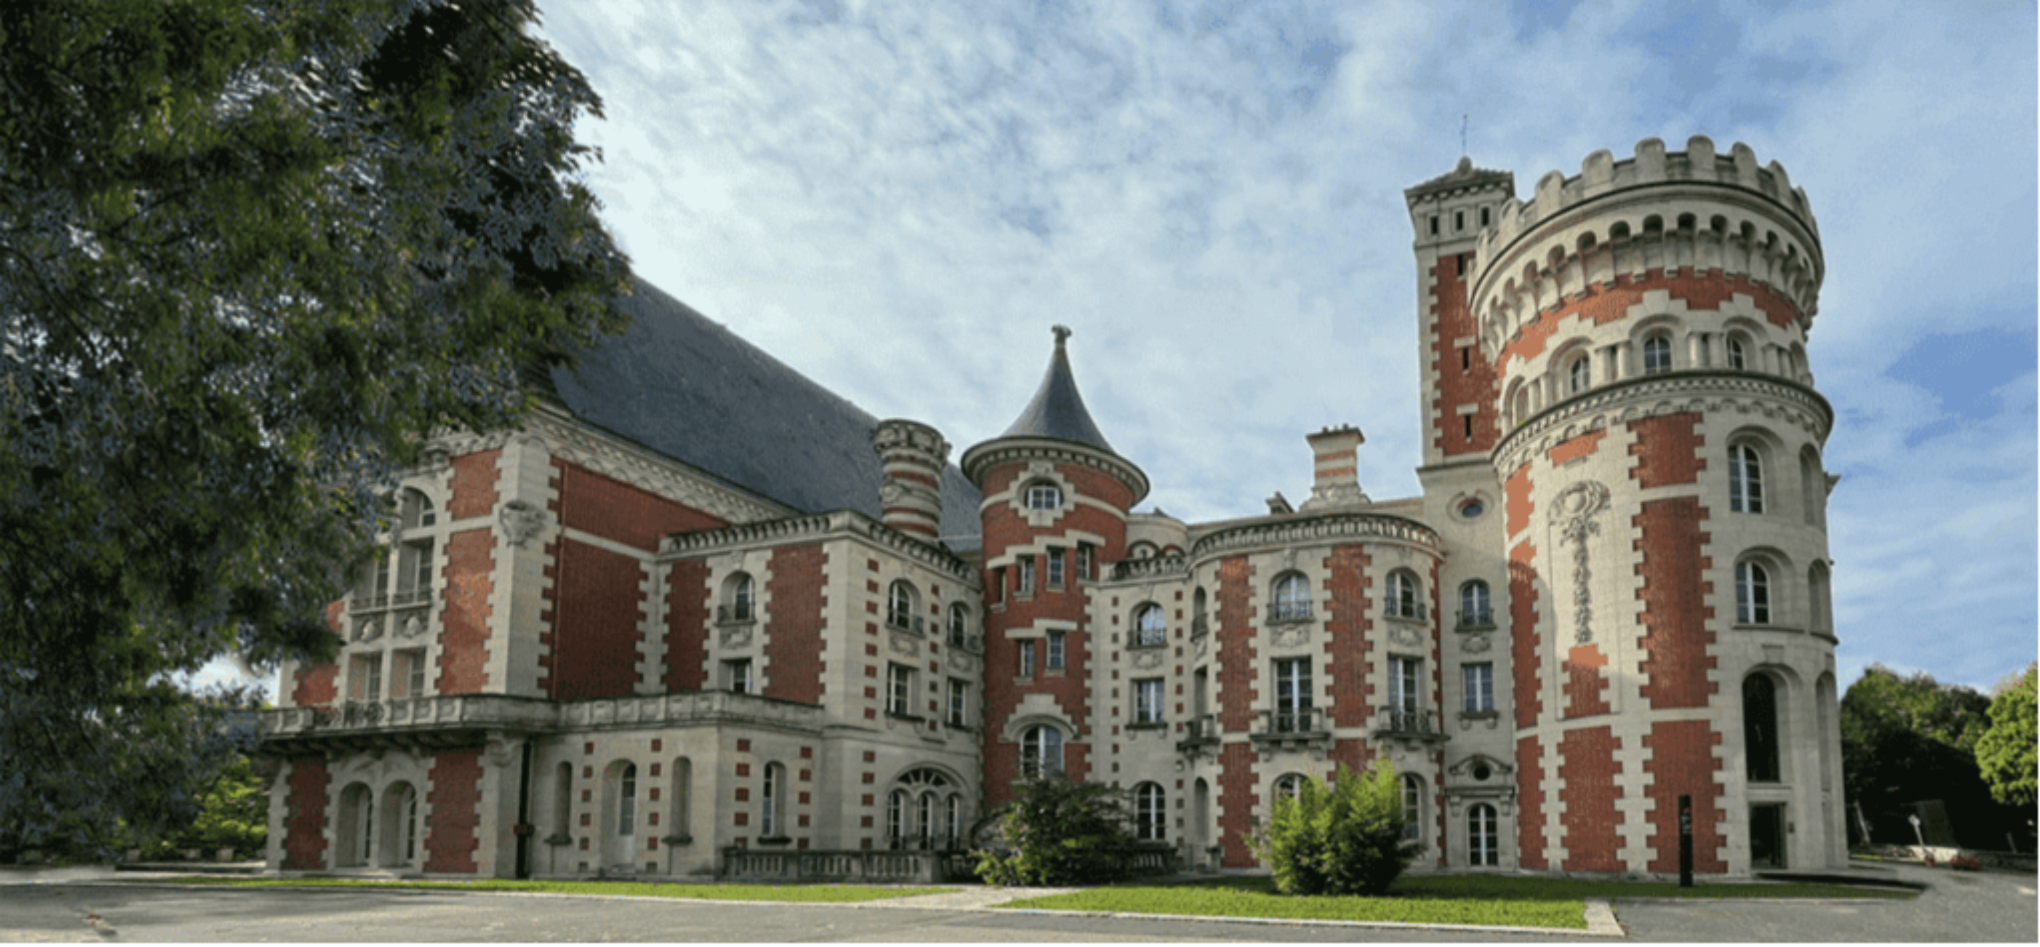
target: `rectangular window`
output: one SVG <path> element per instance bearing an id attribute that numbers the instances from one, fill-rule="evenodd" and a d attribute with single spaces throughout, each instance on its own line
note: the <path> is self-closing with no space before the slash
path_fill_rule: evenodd
<path id="1" fill-rule="evenodd" d="M 1032 677 L 1035 673 L 1035 655 L 1034 640 L 1022 640 L 1017 643 L 1019 650 L 1019 676 L 1024 677 Z"/>
<path id="2" fill-rule="evenodd" d="M 1464 710 L 1468 712 L 1493 712 L 1493 666 L 1489 663 L 1463 665 L 1464 701 Z"/>
<path id="3" fill-rule="evenodd" d="M 390 564 L 386 549 L 377 563 L 372 606 L 379 607 L 388 604 L 388 597 L 390 593 Z"/>
<path id="4" fill-rule="evenodd" d="M 954 678 L 948 680 L 948 724 L 953 727 L 967 727 L 968 683 Z"/>
<path id="5" fill-rule="evenodd" d="M 1430 236 L 1439 234 L 1439 225 L 1440 219 L 1438 215 L 1431 215 L 1429 219 L 1429 225 L 1428 227 Z"/>
<path id="6" fill-rule="evenodd" d="M 887 673 L 887 704 L 886 709 L 889 714 L 905 716 L 911 715 L 912 705 L 912 696 L 913 670 L 901 664 L 888 664 Z"/>
<path id="7" fill-rule="evenodd" d="M 1134 722 L 1142 724 L 1160 723 L 1163 718 L 1163 681 L 1159 679 L 1143 679 L 1134 682 L 1135 692 Z"/>
<path id="8" fill-rule="evenodd" d="M 1064 552 L 1058 549 L 1050 551 L 1047 555 L 1047 579 L 1048 587 L 1052 589 L 1061 589 L 1064 585 Z"/>
<path id="9" fill-rule="evenodd" d="M 1454 216 L 1454 231 L 1464 230 L 1465 225 L 1465 216 L 1463 210 L 1456 210 Z M 1464 255 L 1460 255 L 1463 262 Z"/>
<path id="10" fill-rule="evenodd" d="M 394 652 L 392 658 L 391 699 L 412 699 L 424 697 L 425 669 L 425 649 L 410 649 Z"/>
<path id="11" fill-rule="evenodd" d="M 1092 571 L 1093 552 L 1090 544 L 1079 544 L 1077 548 L 1077 573 L 1082 579 L 1089 580 L 1093 578 Z"/>
<path id="12" fill-rule="evenodd" d="M 1312 706 L 1309 658 L 1290 658 L 1277 660 L 1275 664 L 1276 689 L 1275 732 L 1296 732 L 1308 728 L 1310 711 Z"/>
<path id="13" fill-rule="evenodd" d="M 1467 254 L 1459 254 L 1455 255 L 1456 271 L 1456 275 L 1460 277 L 1465 277 Z"/>
<path id="14" fill-rule="evenodd" d="M 359 701 L 376 701 L 381 699 L 381 654 L 353 656 L 349 678 L 349 699 Z"/>
<path id="15" fill-rule="evenodd" d="M 1018 594 L 1022 596 L 1031 595 L 1034 591 L 1035 574 L 1033 556 L 1021 556 L 1018 560 Z"/>
<path id="16" fill-rule="evenodd" d="M 1050 631 L 1047 636 L 1046 668 L 1050 670 L 1064 670 L 1065 662 L 1064 633 L 1059 631 Z"/>
<path id="17" fill-rule="evenodd" d="M 1471 441 L 1473 437 L 1473 415 L 1462 415 L 1463 427 L 1463 436 L 1465 440 Z"/>
<path id="18" fill-rule="evenodd" d="M 1470 346 L 1461 346 L 1458 351 L 1461 356 L 1461 372 L 1470 371 Z"/>
<path id="19" fill-rule="evenodd" d="M 724 661 L 725 683 L 726 689 L 734 693 L 743 694 L 753 693 L 752 662 L 748 659 Z"/>
<path id="20" fill-rule="evenodd" d="M 1480 210 L 1480 226 L 1485 227 L 1490 224 L 1490 209 L 1483 206 Z"/>
<path id="21" fill-rule="evenodd" d="M 1420 660 L 1412 658 L 1390 657 L 1389 699 L 1392 710 L 1398 713 L 1413 713 L 1417 711 L 1419 702 Z"/>
<path id="22" fill-rule="evenodd" d="M 1004 603 L 1007 597 L 1006 572 L 1005 567 L 997 567 L 992 570 L 993 576 L 993 586 L 995 590 L 995 603 Z"/>

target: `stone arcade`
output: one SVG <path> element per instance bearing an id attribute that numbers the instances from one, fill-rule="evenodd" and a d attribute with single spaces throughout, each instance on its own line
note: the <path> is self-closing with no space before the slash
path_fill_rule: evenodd
<path id="1" fill-rule="evenodd" d="M 1141 511 L 1149 474 L 1115 451 L 1083 407 L 1060 328 L 1043 385 L 1009 431 L 960 453 L 923 423 L 871 418 L 648 285 L 624 301 L 635 327 L 545 378 L 545 403 L 520 430 L 441 437 L 405 482 L 387 559 L 329 614 L 345 643 L 334 665 L 284 668 L 280 708 L 266 715 L 264 757 L 274 763 L 269 861 L 276 871 L 543 877 L 748 874 L 923 879 L 1020 778 L 1051 769 L 1125 788 L 1141 835 L 1188 866 L 1253 864 L 1245 838 L 1294 777 L 1394 760 L 1426 866 L 1668 874 L 1677 871 L 1677 797 L 1692 796 L 1697 871 L 1729 876 L 1845 862 L 1825 503 L 1833 482 L 1820 457 L 1834 414 L 1813 388 L 1804 353 L 1824 266 L 1806 195 L 1741 144 L 1722 155 L 1698 136 L 1679 154 L 1647 139 L 1624 161 L 1598 151 L 1574 178 L 1551 172 L 1521 204 L 1511 175 L 1470 164 L 1405 192 L 1415 232 L 1424 444 L 1421 497 L 1370 500 L 1356 477 L 1360 430 L 1340 426 L 1309 435 L 1316 485 L 1299 506 L 1271 497 L 1265 515 L 1199 524 Z"/>

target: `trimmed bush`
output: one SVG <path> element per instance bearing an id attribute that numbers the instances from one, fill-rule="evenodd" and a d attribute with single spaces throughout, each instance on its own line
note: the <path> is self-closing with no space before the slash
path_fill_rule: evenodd
<path id="1" fill-rule="evenodd" d="M 1277 798 L 1268 830 L 1250 841 L 1261 860 L 1271 868 L 1277 891 L 1292 895 L 1334 894 L 1376 896 L 1383 894 L 1422 848 L 1418 843 L 1405 840 L 1398 781 L 1392 766 L 1383 760 L 1367 773 L 1354 774 L 1341 765 L 1330 786 L 1313 776 L 1301 781 L 1295 799 Z"/>
<path id="2" fill-rule="evenodd" d="M 1013 801 L 1005 808 L 991 845 L 979 853 L 978 874 L 986 883 L 1003 886 L 1098 885 L 1123 878 L 1136 845 L 1128 829 L 1127 813 L 1117 790 L 1097 783 L 1077 783 L 1059 774 L 1018 784 Z"/>

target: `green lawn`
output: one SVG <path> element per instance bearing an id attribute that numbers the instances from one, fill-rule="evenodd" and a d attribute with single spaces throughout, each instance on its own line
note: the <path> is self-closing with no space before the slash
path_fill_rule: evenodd
<path id="1" fill-rule="evenodd" d="M 888 887 L 843 885 L 677 884 L 613 881 L 484 880 L 471 882 L 409 881 L 321 878 L 286 879 L 197 876 L 164 880 L 168 883 L 260 888 L 342 887 L 536 893 L 784 902 L 856 902 L 900 898 L 943 892 L 950 889 L 930 887 Z"/>
<path id="2" fill-rule="evenodd" d="M 1681 889 L 1674 883 L 1572 880 L 1478 875 L 1474 876 L 1406 876 L 1398 880 L 1387 897 L 1288 897 L 1276 893 L 1269 878 L 1214 879 L 1174 885 L 1113 887 L 1009 902 L 998 907 L 1220 917 L 1366 921 L 1585 929 L 1584 900 L 1591 898 L 1910 898 L 1913 893 L 1829 885 L 1793 884 L 1720 884 Z"/>

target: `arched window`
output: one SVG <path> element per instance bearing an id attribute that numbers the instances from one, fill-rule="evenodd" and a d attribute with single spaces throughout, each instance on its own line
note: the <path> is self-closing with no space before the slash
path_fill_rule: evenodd
<path id="1" fill-rule="evenodd" d="M 372 790 L 365 784 L 357 782 L 346 787 L 340 795 L 339 810 L 335 825 L 339 846 L 333 863 L 335 867 L 352 867 L 368 865 L 373 852 L 374 832 L 374 799 Z"/>
<path id="2" fill-rule="evenodd" d="M 782 821 L 783 796 L 785 792 L 785 770 L 782 764 L 769 763 L 764 767 L 761 796 L 760 836 L 764 838 L 777 838 L 783 836 Z"/>
<path id="3" fill-rule="evenodd" d="M 888 795 L 887 828 L 888 848 L 898 850 L 906 848 L 909 825 L 911 796 L 906 790 L 895 790 Z"/>
<path id="4" fill-rule="evenodd" d="M 1747 773 L 1749 782 L 1775 783 L 1780 781 L 1778 720 L 1776 686 L 1768 674 L 1753 673 L 1744 680 L 1742 698 Z"/>
<path id="5" fill-rule="evenodd" d="M 407 488 L 402 491 L 400 502 L 400 528 L 404 530 L 433 527 L 436 522 L 436 511 L 429 497 L 421 491 L 414 488 Z"/>
<path id="6" fill-rule="evenodd" d="M 1515 407 L 1514 412 L 1514 424 L 1520 425 L 1526 422 L 1531 413 L 1528 387 L 1517 390 L 1514 400 Z"/>
<path id="7" fill-rule="evenodd" d="M 1672 370 L 1672 354 L 1669 336 L 1658 333 L 1647 338 L 1643 345 L 1644 364 L 1643 368 L 1644 374 L 1648 375 L 1666 372 Z"/>
<path id="8" fill-rule="evenodd" d="M 1397 618 L 1419 619 L 1423 617 L 1419 606 L 1416 577 L 1407 572 L 1398 570 L 1389 575 L 1387 585 L 1387 616 Z"/>
<path id="9" fill-rule="evenodd" d="M 1134 624 L 1136 637 L 1134 643 L 1135 647 L 1157 647 L 1166 644 L 1166 633 L 1164 613 L 1161 606 L 1149 603 L 1143 605 L 1136 609 Z"/>
<path id="10" fill-rule="evenodd" d="M 1134 795 L 1135 833 L 1137 841 L 1162 841 L 1165 836 L 1166 809 L 1163 790 L 1157 783 L 1147 782 L 1136 787 Z"/>
<path id="11" fill-rule="evenodd" d="M 935 848 L 937 795 L 931 791 L 919 796 L 916 807 L 916 833 L 912 843 L 913 847 L 924 850 Z"/>
<path id="12" fill-rule="evenodd" d="M 1747 370 L 1748 364 L 1747 347 L 1740 335 L 1730 334 L 1725 341 L 1725 353 L 1727 367 L 1733 370 L 1740 371 Z"/>
<path id="13" fill-rule="evenodd" d="M 753 617 L 753 586 L 751 577 L 747 573 L 738 572 L 728 580 L 725 606 L 727 619 L 733 621 L 750 621 Z"/>
<path id="14" fill-rule="evenodd" d="M 901 629 L 910 629 L 915 610 L 916 595 L 913 586 L 904 580 L 896 580 L 889 588 L 886 619 L 888 626 Z"/>
<path id="15" fill-rule="evenodd" d="M 1422 837 L 1422 781 L 1416 774 L 1405 774 L 1400 777 L 1402 788 L 1402 804 L 1404 820 L 1404 839 L 1412 841 L 1420 841 Z"/>
<path id="16" fill-rule="evenodd" d="M 1459 625 L 1464 626 L 1485 626 L 1493 623 L 1490 599 L 1490 591 L 1488 586 L 1483 580 L 1471 580 L 1462 585 L 1460 591 L 1460 612 Z"/>
<path id="17" fill-rule="evenodd" d="M 1038 481 L 1028 485 L 1026 492 L 1026 505 L 1029 510 L 1056 510 L 1062 507 L 1062 494 L 1060 488 L 1053 483 Z"/>
<path id="18" fill-rule="evenodd" d="M 1730 449 L 1730 490 L 1731 512 L 1760 514 L 1764 512 L 1763 480 L 1761 454 L 1753 445 L 1746 443 L 1732 445 Z"/>
<path id="19" fill-rule="evenodd" d="M 1061 772 L 1063 768 L 1062 735 L 1058 729 L 1048 726 L 1034 726 L 1024 732 L 1021 740 L 1020 769 L 1022 778 L 1043 778 Z"/>
<path id="20" fill-rule="evenodd" d="M 1310 595 L 1307 581 L 1301 574 L 1291 573 L 1278 578 L 1275 584 L 1271 619 L 1278 621 L 1307 619 L 1310 615 Z"/>
<path id="21" fill-rule="evenodd" d="M 968 611 L 964 605 L 959 603 L 952 605 L 949 611 L 948 642 L 951 647 L 963 648 L 968 646 Z"/>
<path id="22" fill-rule="evenodd" d="M 1288 799 L 1293 800 L 1299 796 L 1304 776 L 1294 773 L 1289 773 L 1278 777 L 1273 784 L 1274 800 Z"/>
<path id="23" fill-rule="evenodd" d="M 1468 846 L 1469 864 L 1473 866 L 1494 866 L 1498 864 L 1497 821 L 1495 807 L 1485 803 L 1478 803 L 1468 809 Z"/>
<path id="24" fill-rule="evenodd" d="M 1768 624 L 1771 620 L 1770 579 L 1766 570 L 1760 563 L 1745 559 L 1736 565 L 1736 596 L 1737 622 L 1747 624 Z"/>
<path id="25" fill-rule="evenodd" d="M 1583 354 L 1572 360 L 1567 369 L 1569 390 L 1569 394 L 1578 394 L 1584 392 L 1590 387 L 1591 379 L 1591 364 L 1589 356 Z"/>
<path id="26" fill-rule="evenodd" d="M 628 763 L 622 768 L 619 779 L 616 828 L 616 834 L 620 836 L 634 835 L 636 825 L 636 778 L 637 772 L 634 763 Z"/>

